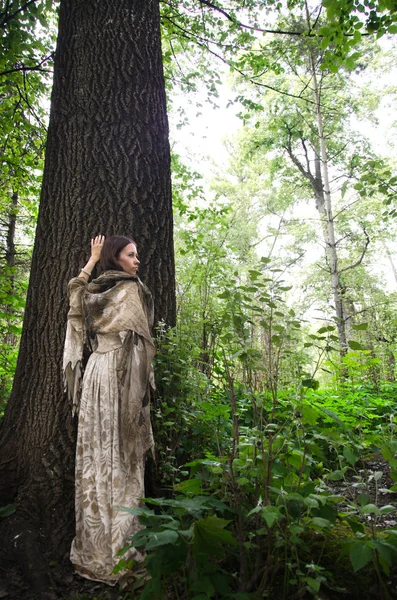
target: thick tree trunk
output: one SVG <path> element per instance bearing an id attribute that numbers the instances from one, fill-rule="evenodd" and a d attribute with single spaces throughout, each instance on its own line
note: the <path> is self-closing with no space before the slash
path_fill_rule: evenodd
<path id="1" fill-rule="evenodd" d="M 124 234 L 136 240 L 141 260 L 140 275 L 153 292 L 157 318 L 173 325 L 175 318 L 170 162 L 164 83 L 162 69 L 158 1 L 153 0 L 64 0 L 61 4 L 49 130 L 39 216 L 20 352 L 13 391 L 0 430 L 0 505 L 17 499 L 17 511 L 13 519 L 37 524 L 48 548 L 64 552 L 68 550 L 73 532 L 74 504 L 74 445 L 75 427 L 63 391 L 61 363 L 67 308 L 67 281 L 77 274 L 89 255 L 89 239 L 96 234 Z"/>

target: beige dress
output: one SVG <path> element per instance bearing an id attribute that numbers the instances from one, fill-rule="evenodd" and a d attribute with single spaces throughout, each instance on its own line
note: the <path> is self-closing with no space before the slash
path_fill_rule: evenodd
<path id="1" fill-rule="evenodd" d="M 88 578 L 115 584 L 122 574 L 112 575 L 112 571 L 120 558 L 116 553 L 125 546 L 140 526 L 138 518 L 117 507 L 136 507 L 144 494 L 144 454 L 153 443 L 149 412 L 149 384 L 152 379 L 151 363 L 154 353 L 150 332 L 148 312 L 142 285 L 136 278 L 126 277 L 118 272 L 108 272 L 90 285 L 80 278 L 72 280 L 69 285 L 70 308 L 65 346 L 64 366 L 67 384 L 76 405 L 80 396 L 78 432 L 76 455 L 76 535 L 71 547 L 71 560 L 77 572 Z M 76 380 L 79 376 L 82 355 L 75 351 L 87 335 L 95 349 L 87 362 L 81 386 Z M 142 561 L 144 556 L 132 547 L 122 558 Z M 111 288 L 106 287 L 114 281 Z"/>

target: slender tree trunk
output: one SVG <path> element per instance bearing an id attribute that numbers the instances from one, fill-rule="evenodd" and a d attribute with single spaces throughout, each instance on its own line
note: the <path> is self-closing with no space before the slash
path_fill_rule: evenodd
<path id="1" fill-rule="evenodd" d="M 389 261 L 392 271 L 396 284 L 397 282 L 397 270 L 395 265 L 391 254 L 390 251 L 385 242 L 382 243 L 383 246 Z"/>
<path id="2" fill-rule="evenodd" d="M 340 351 L 341 356 L 345 355 L 347 351 L 346 323 L 343 302 L 343 293 L 338 266 L 338 259 L 336 246 L 335 231 L 329 177 L 327 151 L 321 106 L 321 100 L 317 77 L 317 73 L 314 54 L 311 49 L 309 56 L 312 79 L 312 87 L 315 101 L 318 136 L 319 155 L 316 162 L 316 172 L 318 167 L 318 161 L 321 171 L 322 193 L 317 199 L 317 207 L 321 215 L 325 220 L 324 229 L 326 249 L 331 275 L 331 280 L 336 316 L 336 323 L 339 337 Z M 305 2 L 306 16 L 308 29 L 311 30 L 311 24 L 309 10 L 307 2 Z M 321 197 L 322 202 L 318 201 Z"/>
<path id="3" fill-rule="evenodd" d="M 6 250 L 5 254 L 7 267 L 11 269 L 15 266 L 16 259 L 15 238 L 16 227 L 16 223 L 18 200 L 18 194 L 15 190 L 11 196 L 11 204 L 9 214 L 7 231 L 6 240 Z M 11 287 L 13 291 L 14 283 L 12 280 Z"/>
<path id="4" fill-rule="evenodd" d="M 7 276 L 9 283 L 8 289 L 11 296 L 13 296 L 15 291 L 15 274 L 14 270 L 16 262 L 16 249 L 15 240 L 18 202 L 18 194 L 15 190 L 11 196 L 11 204 L 9 212 L 6 240 L 6 247 L 5 252 L 6 264 L 9 271 Z M 17 339 L 14 333 L 8 333 L 5 340 L 5 343 L 11 346 L 15 346 Z M 13 310 L 12 306 L 8 305 L 5 309 L 6 314 L 10 315 L 10 319 L 11 321 Z"/>
<path id="5" fill-rule="evenodd" d="M 39 532 L 47 550 L 63 553 L 68 551 L 73 533 L 74 509 L 74 452 L 75 424 L 63 392 L 61 364 L 67 309 L 67 281 L 76 274 L 89 256 L 89 240 L 96 234 L 125 234 L 137 241 L 141 262 L 141 276 L 153 292 L 157 318 L 173 325 L 175 317 L 174 276 L 169 143 L 161 53 L 158 0 L 62 0 L 61 6 L 45 167 L 39 215 L 19 358 L 13 391 L 0 429 L 0 505 L 16 500 L 17 510 L 15 516 L 5 520 L 10 533 L 24 531 Z M 22 551 L 28 558 L 38 541 L 31 536 Z M 18 544 L 23 545 L 23 536 L 18 538 Z"/>
<path id="6" fill-rule="evenodd" d="M 8 215 L 8 220 L 6 225 L 5 246 L 4 250 L 5 254 L 5 265 L 8 269 L 4 275 L 6 290 L 10 298 L 14 296 L 15 286 L 15 275 L 14 270 L 16 258 L 15 238 L 18 194 L 14 191 L 11 196 L 11 203 Z M 16 346 L 17 342 L 17 336 L 9 330 L 12 322 L 14 311 L 14 307 L 8 303 L 0 307 L 6 316 L 6 321 L 5 332 L 2 336 L 2 344 L 8 347 Z M 6 397 L 9 388 L 10 374 L 6 373 L 0 376 L 0 401 Z"/>

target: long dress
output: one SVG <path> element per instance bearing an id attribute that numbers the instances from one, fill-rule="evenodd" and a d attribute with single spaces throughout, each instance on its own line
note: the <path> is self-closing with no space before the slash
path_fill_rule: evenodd
<path id="1" fill-rule="evenodd" d="M 136 278 L 119 271 L 108 271 L 89 285 L 83 278 L 75 278 L 69 284 L 70 306 L 64 356 L 64 369 L 66 385 L 74 404 L 79 406 L 79 414 L 75 479 L 76 536 L 73 540 L 70 557 L 76 571 L 87 578 L 115 584 L 123 573 L 112 575 L 112 571 L 121 558 L 116 553 L 127 544 L 140 525 L 137 517 L 116 507 L 136 507 L 144 494 L 144 453 L 154 445 L 149 413 L 150 387 L 153 376 L 151 363 L 154 355 L 154 347 L 150 336 L 151 306 L 150 291 Z M 93 350 L 89 358 L 82 377 L 83 344 L 89 344 Z M 132 548 L 122 557 L 140 562 L 145 558 L 137 549 Z"/>

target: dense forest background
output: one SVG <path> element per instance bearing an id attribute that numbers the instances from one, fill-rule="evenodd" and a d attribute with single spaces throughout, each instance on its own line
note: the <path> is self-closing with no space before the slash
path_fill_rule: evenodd
<path id="1" fill-rule="evenodd" d="M 392 598 L 397 596 L 397 443 L 396 430 L 397 272 L 395 246 L 397 231 L 396 119 L 396 48 L 397 18 L 394 2 L 328 0 L 309 2 L 171 0 L 160 2 L 162 55 L 170 130 L 176 288 L 174 295 L 172 251 L 154 250 L 143 265 L 146 284 L 154 286 L 158 305 L 156 376 L 157 393 L 152 406 L 158 459 L 151 467 L 145 508 L 133 509 L 146 527 L 132 541 L 146 550 L 150 580 L 138 591 L 112 597 L 152 599 L 357 598 Z M 7 410 L 16 370 L 42 184 L 59 4 L 48 1 L 0 2 L 1 53 L 0 60 L 0 356 L 0 420 Z M 133 224 L 148 231 L 142 242 L 172 231 L 172 221 L 160 199 L 140 206 L 137 198 Z M 118 206 L 93 204 L 88 236 L 107 232 L 123 219 Z M 68 580 L 50 574 L 51 590 L 46 597 L 92 598 L 91 590 L 77 591 Z M 3 523 L 18 513 L 18 497 L 10 495 L 0 512 Z M 26 592 L 12 565 L 5 567 L 14 586 L 9 598 Z M 150 199 L 150 185 L 133 173 L 132 188 Z M 220 148 L 211 129 L 227 128 L 231 129 Z M 82 216 L 78 210 L 64 220 L 65 235 Z M 55 264 L 63 241 L 46 251 Z M 206 125 L 210 142 L 203 147 L 200 138 Z M 82 249 L 71 261 L 83 263 L 87 257 Z M 119 157 L 116 153 L 110 179 L 116 176 Z M 3 440 L 11 433 L 3 417 Z M 155 94 L 147 110 L 156 114 Z M 67 280 L 56 282 L 64 294 Z"/>

